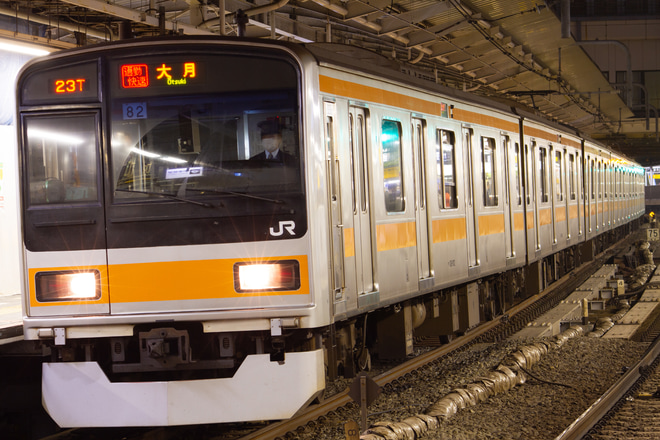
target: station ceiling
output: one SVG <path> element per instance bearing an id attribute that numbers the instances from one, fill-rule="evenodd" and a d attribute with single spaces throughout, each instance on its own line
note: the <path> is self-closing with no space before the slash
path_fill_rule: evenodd
<path id="1" fill-rule="evenodd" d="M 557 13 L 542 0 L 277 0 L 113 0 L 19 0 L 0 2 L 0 37 L 26 40 L 58 48 L 72 47 L 125 38 L 136 38 L 167 33 L 225 35 L 280 39 L 303 42 L 336 42 L 366 48 L 399 61 L 403 70 L 428 80 L 435 80 L 449 86 L 517 103 L 604 142 L 646 166 L 660 164 L 660 147 L 655 120 L 634 119 L 628 102 L 609 83 L 578 42 L 571 38 L 562 38 L 562 23 Z"/>

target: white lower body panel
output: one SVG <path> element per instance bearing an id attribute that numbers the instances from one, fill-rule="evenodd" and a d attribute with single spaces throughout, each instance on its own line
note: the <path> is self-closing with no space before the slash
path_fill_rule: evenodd
<path id="1" fill-rule="evenodd" d="M 163 382 L 111 383 L 96 362 L 48 363 L 43 364 L 42 389 L 43 406 L 60 427 L 158 426 L 284 419 L 289 418 L 325 388 L 325 379 L 323 349 L 313 351 L 286 353 L 285 363 L 271 362 L 268 354 L 248 356 L 232 378 Z"/>

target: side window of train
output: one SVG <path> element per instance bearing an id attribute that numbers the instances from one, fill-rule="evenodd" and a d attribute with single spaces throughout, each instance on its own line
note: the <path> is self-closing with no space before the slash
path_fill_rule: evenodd
<path id="1" fill-rule="evenodd" d="M 579 154 L 576 154 L 576 171 L 577 184 L 576 186 L 580 196 L 580 200 L 584 201 L 585 197 L 584 178 L 584 171 L 583 169 L 584 165 L 582 160 Z"/>
<path id="2" fill-rule="evenodd" d="M 598 162 L 597 177 L 598 184 L 597 188 L 598 194 L 598 199 L 601 199 L 603 190 L 602 183 L 603 182 L 602 177 L 602 171 L 601 162 Z"/>
<path id="3" fill-rule="evenodd" d="M 525 154 L 524 155 L 525 159 L 526 191 L 526 199 L 527 205 L 531 205 L 532 197 L 529 195 L 533 195 L 533 197 L 536 197 L 532 189 L 532 180 L 533 172 L 530 168 L 530 159 L 533 164 L 533 155 L 531 160 L 530 157 L 530 153 L 529 146 L 525 143 L 524 150 Z M 534 152 L 532 148 L 532 155 Z"/>
<path id="4" fill-rule="evenodd" d="M 520 147 L 518 143 L 515 143 L 514 151 L 515 155 L 513 159 L 513 165 L 515 184 L 516 195 L 517 205 L 520 206 L 522 205 L 521 179 L 520 164 Z"/>
<path id="5" fill-rule="evenodd" d="M 452 209 L 458 207 L 456 184 L 455 149 L 455 134 L 451 131 L 437 129 L 436 134 L 436 162 L 438 189 L 438 201 L 440 208 Z"/>
<path id="6" fill-rule="evenodd" d="M 542 202 L 549 202 L 548 176 L 547 153 L 547 148 L 541 147 L 539 149 L 540 178 L 541 192 Z"/>
<path id="7" fill-rule="evenodd" d="M 595 174 L 596 170 L 595 169 L 595 165 L 593 160 L 594 159 L 590 160 L 590 164 L 591 188 L 590 186 L 591 192 L 591 199 L 593 200 L 595 199 L 596 183 Z"/>
<path id="8" fill-rule="evenodd" d="M 332 201 L 336 201 L 338 192 L 335 168 L 333 165 L 334 145 L 334 121 L 332 116 L 326 116 L 326 128 L 325 132 L 326 136 L 326 149 L 328 160 L 328 171 L 330 179 L 330 195 Z"/>
<path id="9" fill-rule="evenodd" d="M 401 147 L 401 138 L 402 130 L 400 122 L 391 120 L 383 120 L 381 128 L 381 138 L 384 184 L 384 188 L 385 208 L 388 213 L 399 213 L 405 211 L 405 206 L 403 194 L 403 169 Z"/>
<path id="10" fill-rule="evenodd" d="M 575 181 L 575 158 L 574 154 L 568 154 L 568 188 L 570 200 L 576 200 Z"/>
<path id="11" fill-rule="evenodd" d="M 555 151 L 555 179 L 556 201 L 563 201 L 563 170 L 562 153 L 559 151 Z"/>
<path id="12" fill-rule="evenodd" d="M 494 138 L 481 137 L 482 141 L 481 145 L 482 149 L 482 172 L 484 201 L 484 206 L 497 206 L 498 202 L 496 182 L 496 146 Z"/>

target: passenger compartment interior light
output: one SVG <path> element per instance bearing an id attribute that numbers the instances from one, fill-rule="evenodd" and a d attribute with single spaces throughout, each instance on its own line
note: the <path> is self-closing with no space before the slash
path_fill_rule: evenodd
<path id="1" fill-rule="evenodd" d="M 249 263 L 237 263 L 234 267 L 234 277 L 235 287 L 238 292 L 265 291 L 273 291 L 296 290 L 300 288 L 300 273 L 298 261 L 293 260 L 288 260 L 284 261 L 262 262 L 253 264 Z"/>
<path id="2" fill-rule="evenodd" d="M 100 277 L 100 273 L 96 270 L 81 272 L 73 271 L 51 272 L 40 272 L 36 274 L 35 279 L 37 300 L 43 302 L 55 301 L 88 300 L 93 300 L 101 298 Z"/>

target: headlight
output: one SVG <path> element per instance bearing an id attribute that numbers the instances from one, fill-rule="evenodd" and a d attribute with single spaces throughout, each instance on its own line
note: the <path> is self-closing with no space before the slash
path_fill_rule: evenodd
<path id="1" fill-rule="evenodd" d="M 251 264 L 252 263 L 236 263 L 234 266 L 234 282 L 237 292 L 258 291 L 279 291 L 298 290 L 300 287 L 300 273 L 298 261 L 292 260 L 285 261 L 263 262 Z"/>
<path id="2" fill-rule="evenodd" d="M 101 298 L 100 275 L 98 270 L 83 272 L 72 271 L 50 272 L 40 272 L 35 275 L 36 295 L 37 300 L 41 302 L 55 301 L 88 300 L 95 300 Z"/>

